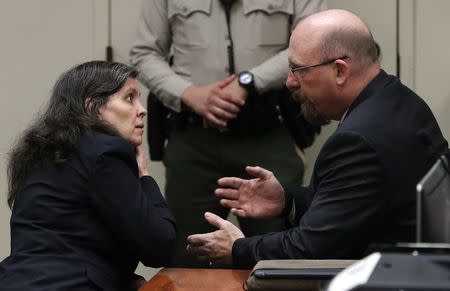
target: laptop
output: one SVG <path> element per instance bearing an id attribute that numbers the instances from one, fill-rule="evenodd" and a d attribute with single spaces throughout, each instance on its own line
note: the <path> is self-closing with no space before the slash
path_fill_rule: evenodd
<path id="1" fill-rule="evenodd" d="M 449 161 L 447 155 L 442 155 L 434 164 L 419 182 L 416 187 L 417 205 L 416 242 L 408 243 L 397 243 L 389 247 L 384 247 L 381 251 L 408 252 L 450 254 L 450 176 Z"/>
<path id="2" fill-rule="evenodd" d="M 450 175 L 448 159 L 445 156 L 441 156 L 432 167 L 420 181 L 417 185 L 417 216 L 416 239 L 418 243 L 450 243 Z"/>

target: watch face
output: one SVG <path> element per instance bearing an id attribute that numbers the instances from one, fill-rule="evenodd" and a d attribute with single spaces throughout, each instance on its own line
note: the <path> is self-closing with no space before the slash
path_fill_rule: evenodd
<path id="1" fill-rule="evenodd" d="M 239 75 L 239 79 L 240 83 L 246 85 L 250 84 L 253 80 L 253 76 L 249 73 L 243 73 Z"/>

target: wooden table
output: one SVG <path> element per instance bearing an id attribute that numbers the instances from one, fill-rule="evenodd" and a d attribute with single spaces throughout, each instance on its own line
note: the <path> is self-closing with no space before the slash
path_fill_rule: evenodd
<path id="1" fill-rule="evenodd" d="M 211 269 L 195 269 L 173 268 L 165 268 L 159 272 L 138 290 L 141 291 L 165 290 L 170 291 L 184 291 L 193 290 L 200 291 L 204 290 L 229 291 L 242 291 L 244 283 L 252 270 Z"/>

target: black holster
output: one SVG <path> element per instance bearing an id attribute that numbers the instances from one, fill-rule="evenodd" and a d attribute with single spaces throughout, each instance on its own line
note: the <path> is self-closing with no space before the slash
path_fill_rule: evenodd
<path id="1" fill-rule="evenodd" d="M 147 105 L 148 116 L 147 123 L 147 138 L 149 147 L 150 155 L 150 159 L 153 161 L 161 161 L 163 157 L 166 139 L 167 139 L 170 133 L 171 126 L 172 120 L 172 115 L 176 113 L 163 105 L 163 103 L 154 95 L 150 92 L 148 96 Z"/>

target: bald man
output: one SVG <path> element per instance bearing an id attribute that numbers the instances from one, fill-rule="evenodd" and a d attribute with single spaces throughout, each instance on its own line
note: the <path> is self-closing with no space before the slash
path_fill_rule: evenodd
<path id="1" fill-rule="evenodd" d="M 206 220 L 219 229 L 215 232 L 191 235 L 188 239 L 188 250 L 197 254 L 200 259 L 208 260 L 211 266 L 232 266 L 238 268 L 250 268 L 258 261 L 264 259 L 356 259 L 362 257 L 371 243 L 385 243 L 414 240 L 416 198 L 415 185 L 437 158 L 448 146 L 432 113 L 423 100 L 394 77 L 380 69 L 375 42 L 367 26 L 355 15 L 345 10 L 327 10 L 310 16 L 299 23 L 291 35 L 288 51 L 290 70 L 286 84 L 293 92 L 293 96 L 300 102 L 306 118 L 312 123 L 323 124 L 330 120 L 340 120 L 340 125 L 325 143 L 317 159 L 309 187 L 284 190 L 272 172 L 259 167 L 246 167 L 247 172 L 256 178 L 248 180 L 232 177 L 220 179 L 215 195 L 222 197 L 221 204 L 230 208 L 237 216 L 257 218 L 284 216 L 293 223 L 293 227 L 286 231 L 245 238 L 238 228 L 212 213 L 205 213 Z"/>

